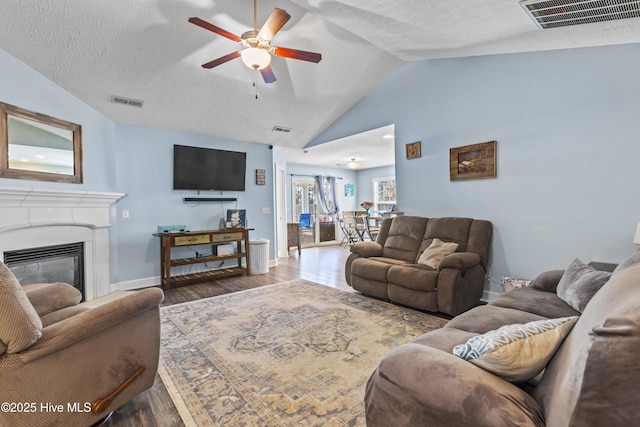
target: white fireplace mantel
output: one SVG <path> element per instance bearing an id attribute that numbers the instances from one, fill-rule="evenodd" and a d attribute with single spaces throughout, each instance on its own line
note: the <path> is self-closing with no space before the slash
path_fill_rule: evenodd
<path id="1" fill-rule="evenodd" d="M 56 189 L 40 189 L 28 187 L 0 187 L 0 256 L 4 257 L 4 252 L 15 250 L 80 242 L 84 242 L 85 252 L 85 299 L 89 300 L 108 294 L 110 289 L 109 264 L 109 248 L 110 206 L 126 194 L 85 191 L 71 191 Z"/>

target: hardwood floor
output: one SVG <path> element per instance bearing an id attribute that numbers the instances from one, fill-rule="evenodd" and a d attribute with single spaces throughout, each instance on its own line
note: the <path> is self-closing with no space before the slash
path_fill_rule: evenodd
<path id="1" fill-rule="evenodd" d="M 297 251 L 291 251 L 289 258 L 281 259 L 278 266 L 270 268 L 268 273 L 259 275 L 243 276 L 177 288 L 165 292 L 165 299 L 162 305 L 166 306 L 239 291 L 296 279 L 303 279 L 344 290 L 353 291 L 346 283 L 344 276 L 344 265 L 350 251 L 337 245 L 304 248 L 299 256 Z M 154 386 L 118 409 L 104 425 L 108 427 L 175 427 L 184 425 L 161 380 L 157 376 Z"/>

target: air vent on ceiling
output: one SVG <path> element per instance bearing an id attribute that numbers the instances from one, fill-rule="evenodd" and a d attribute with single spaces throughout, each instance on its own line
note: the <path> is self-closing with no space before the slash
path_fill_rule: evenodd
<path id="1" fill-rule="evenodd" d="M 112 102 L 118 104 L 128 105 L 137 107 L 142 108 L 143 104 L 143 101 L 117 96 L 112 96 L 111 99 Z"/>
<path id="2" fill-rule="evenodd" d="M 292 129 L 281 126 L 274 126 L 272 129 L 272 131 L 276 132 L 289 133 L 293 130 Z"/>
<path id="3" fill-rule="evenodd" d="M 591 23 L 640 17 L 640 0 L 526 0 L 519 3 L 539 27 L 544 29 Z"/>

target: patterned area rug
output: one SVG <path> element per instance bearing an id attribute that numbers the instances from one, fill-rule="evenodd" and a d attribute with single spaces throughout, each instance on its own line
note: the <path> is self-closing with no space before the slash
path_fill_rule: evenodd
<path id="1" fill-rule="evenodd" d="M 363 397 L 366 381 L 381 359 L 389 350 L 426 332 L 443 326 L 447 320 L 402 307 L 302 280 L 288 282 L 162 308 L 162 338 L 160 375 L 187 426 L 365 426 Z"/>

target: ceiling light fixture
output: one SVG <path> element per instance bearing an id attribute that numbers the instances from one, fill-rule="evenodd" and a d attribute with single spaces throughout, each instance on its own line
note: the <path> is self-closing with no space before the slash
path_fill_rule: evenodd
<path id="1" fill-rule="evenodd" d="M 240 54 L 243 62 L 247 67 L 257 70 L 261 70 L 269 66 L 271 60 L 271 56 L 269 52 L 263 49 L 254 47 L 249 47 L 249 48 L 242 50 Z"/>
<path id="2" fill-rule="evenodd" d="M 386 139 L 393 139 L 394 137 L 394 135 L 392 134 L 387 134 L 383 135 L 383 138 Z"/>
<path id="3" fill-rule="evenodd" d="M 347 163 L 347 167 L 351 169 L 357 169 L 360 165 L 360 163 L 354 158 L 352 158 L 350 162 Z"/>

